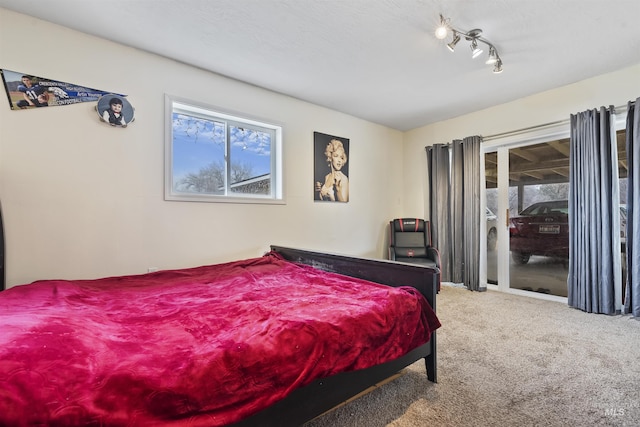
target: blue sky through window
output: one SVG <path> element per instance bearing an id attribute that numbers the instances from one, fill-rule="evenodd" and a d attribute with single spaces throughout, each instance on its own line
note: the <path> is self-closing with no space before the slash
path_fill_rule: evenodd
<path id="1" fill-rule="evenodd" d="M 173 174 L 175 183 L 191 172 L 196 174 L 202 169 L 208 166 L 213 162 L 224 164 L 225 144 L 225 123 L 173 112 Z M 269 173 L 271 168 L 271 135 L 267 132 L 260 131 L 247 127 L 229 126 L 231 149 L 231 163 L 251 165 L 253 177 Z"/>

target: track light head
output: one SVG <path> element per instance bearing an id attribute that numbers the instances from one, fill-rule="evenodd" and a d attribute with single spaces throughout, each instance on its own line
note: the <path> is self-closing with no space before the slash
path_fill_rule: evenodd
<path id="1" fill-rule="evenodd" d="M 489 65 L 495 64 L 498 60 L 498 57 L 494 47 L 492 46 L 490 46 L 489 55 L 488 60 L 487 58 L 486 64 Z"/>
<path id="2" fill-rule="evenodd" d="M 471 44 L 472 58 L 474 59 L 480 55 L 483 51 L 482 49 L 478 47 L 476 39 L 473 39 Z"/>
<path id="3" fill-rule="evenodd" d="M 502 73 L 503 69 L 502 68 L 502 61 L 498 58 L 494 66 L 493 73 L 497 74 Z"/>
<path id="4" fill-rule="evenodd" d="M 436 28 L 435 33 L 436 38 L 440 39 L 441 40 L 446 38 L 448 34 L 449 27 L 448 24 L 448 20 L 446 20 L 441 14 L 440 17 L 440 23 L 438 27 Z"/>
<path id="5" fill-rule="evenodd" d="M 452 41 L 451 42 L 447 44 L 447 48 L 452 52 L 454 52 L 455 46 L 460 40 L 460 36 L 454 30 L 454 36 Z"/>

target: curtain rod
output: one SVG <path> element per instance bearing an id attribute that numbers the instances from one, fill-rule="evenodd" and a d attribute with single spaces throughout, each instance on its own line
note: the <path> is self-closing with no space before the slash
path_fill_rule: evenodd
<path id="1" fill-rule="evenodd" d="M 546 128 L 570 123 L 570 119 L 561 120 L 519 129 L 491 135 L 481 137 L 483 141 L 486 141 L 502 138 L 508 136 L 512 136 L 528 132 L 535 130 L 540 130 Z M 614 107 L 614 114 L 622 113 L 627 111 L 628 107 L 627 105 L 623 105 Z"/>

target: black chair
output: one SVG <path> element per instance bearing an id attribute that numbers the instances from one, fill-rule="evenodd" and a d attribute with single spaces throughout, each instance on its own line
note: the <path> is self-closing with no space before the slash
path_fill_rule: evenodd
<path id="1" fill-rule="evenodd" d="M 440 256 L 438 251 L 435 247 L 431 246 L 431 241 L 430 222 L 422 219 L 408 218 L 400 218 L 390 221 L 389 252 L 389 259 L 401 262 L 412 263 L 433 267 L 440 269 Z"/>

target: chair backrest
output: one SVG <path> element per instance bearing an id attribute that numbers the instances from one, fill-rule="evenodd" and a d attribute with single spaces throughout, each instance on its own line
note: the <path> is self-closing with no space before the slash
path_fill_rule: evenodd
<path id="1" fill-rule="evenodd" d="M 427 248 L 431 246 L 431 241 L 430 226 L 429 222 L 422 219 L 412 218 L 401 218 L 390 221 L 390 246 L 394 247 L 397 256 L 402 257 L 407 257 L 418 258 L 427 256 Z"/>

